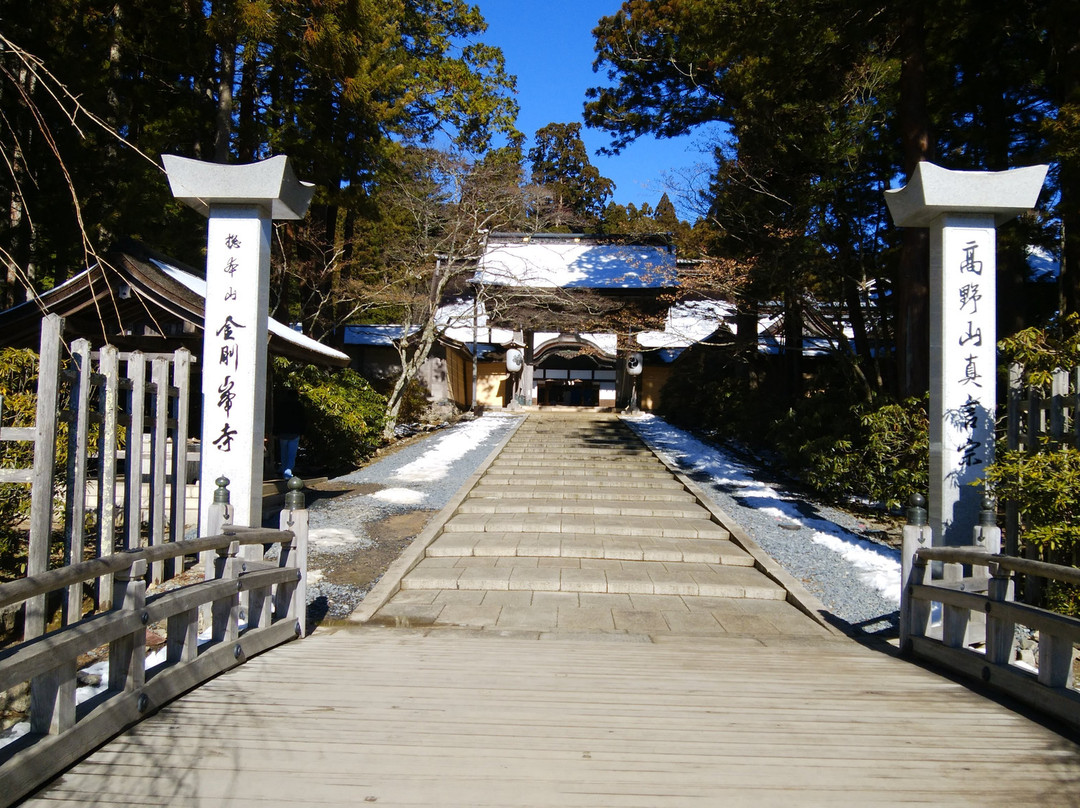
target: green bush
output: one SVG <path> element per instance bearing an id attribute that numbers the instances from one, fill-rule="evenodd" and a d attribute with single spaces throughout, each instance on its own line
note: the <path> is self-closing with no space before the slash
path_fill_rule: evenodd
<path id="1" fill-rule="evenodd" d="M 0 348 L 0 394 L 3 398 L 3 410 L 0 427 L 29 427 L 34 425 L 36 416 L 38 360 L 37 353 L 28 349 Z M 10 559 L 24 533 L 17 528 L 29 514 L 32 488 L 26 484 L 0 484 L 0 556 Z M 29 442 L 0 442 L 0 468 L 30 468 L 33 463 L 33 444 Z"/>
<path id="2" fill-rule="evenodd" d="M 311 365 L 302 365 L 279 358 L 274 358 L 275 383 L 296 391 L 304 405 L 307 417 L 307 429 L 302 442 L 307 448 L 307 456 L 321 467 L 332 470 L 356 468 L 382 444 L 381 431 L 385 416 L 386 400 L 361 376 L 351 369 L 329 370 Z"/>
<path id="3" fill-rule="evenodd" d="M 928 486 L 928 420 L 926 400 L 910 399 L 901 403 L 888 401 L 854 405 L 845 409 L 835 408 L 835 395 L 822 394 L 807 401 L 785 424 L 785 455 L 802 480 L 824 495 L 839 500 L 853 498 L 883 504 L 888 508 L 897 508 L 914 493 L 925 493 Z"/>
<path id="4" fill-rule="evenodd" d="M 1071 553 L 1080 543 L 1080 450 L 1070 447 L 1049 448 L 1045 446 L 1043 451 L 1031 452 L 1017 450 L 1002 452 L 987 471 L 987 478 L 997 498 L 1021 504 L 1021 528 L 1024 544 L 1055 554 Z"/>
<path id="5" fill-rule="evenodd" d="M 729 351 L 698 352 L 679 364 L 662 391 L 662 414 L 672 422 L 725 439 L 735 439 L 758 450 L 777 454 L 789 472 L 821 495 L 836 500 L 862 499 L 895 509 L 913 493 L 925 493 L 928 483 L 928 421 L 926 400 L 893 401 L 883 398 L 867 402 L 857 386 L 851 382 L 842 363 L 820 365 L 806 384 L 810 392 L 792 406 L 782 405 L 783 397 L 775 385 L 781 373 L 774 367 L 770 372 L 761 356 L 737 357 Z"/>

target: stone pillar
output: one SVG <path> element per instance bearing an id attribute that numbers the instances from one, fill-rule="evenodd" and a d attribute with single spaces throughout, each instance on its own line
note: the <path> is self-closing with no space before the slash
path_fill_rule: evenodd
<path id="1" fill-rule="evenodd" d="M 236 525 L 261 526 L 267 365 L 269 275 L 272 219 L 300 219 L 306 214 L 314 186 L 298 181 L 284 155 L 250 165 L 213 164 L 165 154 L 163 161 L 174 196 L 209 218 L 202 368 L 202 430 L 200 474 L 200 529 L 206 525 L 216 477 L 228 477 Z"/>
<path id="2" fill-rule="evenodd" d="M 1002 172 L 954 172 L 924 161 L 918 165 L 906 187 L 886 192 L 886 202 L 897 226 L 930 228 L 931 327 L 930 344 L 930 472 L 929 513 L 934 545 L 969 545 L 973 528 L 977 525 L 983 492 L 971 483 L 981 479 L 993 457 L 996 392 L 996 227 L 1035 205 L 1048 167 L 1037 166 Z"/>

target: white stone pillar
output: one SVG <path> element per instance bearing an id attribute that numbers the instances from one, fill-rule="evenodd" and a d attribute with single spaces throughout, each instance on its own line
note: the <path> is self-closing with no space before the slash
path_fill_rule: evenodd
<path id="1" fill-rule="evenodd" d="M 222 165 L 165 155 L 163 160 L 174 196 L 209 217 L 202 367 L 202 430 L 200 474 L 200 530 L 205 525 L 217 477 L 228 477 L 235 525 L 256 526 L 261 525 L 267 365 L 269 272 L 272 219 L 299 219 L 305 215 L 314 187 L 296 179 L 285 156 L 250 165 Z"/>
<path id="2" fill-rule="evenodd" d="M 983 491 L 972 483 L 984 478 L 986 467 L 993 459 L 996 389 L 996 227 L 1035 205 L 1047 170 L 1045 165 L 1000 172 L 954 172 L 923 161 L 903 188 L 886 192 L 886 201 L 896 225 L 904 227 L 928 227 L 931 232 L 930 271 L 931 288 L 930 381 L 929 429 L 930 457 L 929 513 L 934 545 L 967 545 L 978 520 Z"/>

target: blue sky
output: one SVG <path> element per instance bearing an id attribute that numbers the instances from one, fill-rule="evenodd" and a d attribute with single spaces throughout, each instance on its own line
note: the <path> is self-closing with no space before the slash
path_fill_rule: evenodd
<path id="1" fill-rule="evenodd" d="M 507 71 L 518 78 L 519 128 L 530 140 L 535 131 L 551 122 L 581 122 L 586 88 L 605 83 L 605 75 L 591 70 L 595 55 L 592 30 L 600 18 L 617 12 L 622 0 L 475 0 L 490 27 L 482 40 L 503 50 Z M 656 205 L 665 190 L 665 176 L 672 177 L 712 160 L 702 149 L 710 140 L 706 131 L 677 139 L 659 140 L 643 137 L 615 157 L 597 156 L 596 151 L 610 142 L 607 133 L 583 127 L 583 137 L 593 165 L 616 184 L 614 202 Z M 683 218 L 694 219 L 693 214 L 675 192 L 668 193 Z"/>

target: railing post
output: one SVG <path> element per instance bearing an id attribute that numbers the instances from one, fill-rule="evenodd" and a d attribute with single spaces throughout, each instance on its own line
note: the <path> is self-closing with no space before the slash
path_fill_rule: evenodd
<path id="1" fill-rule="evenodd" d="M 1015 638 L 1014 623 L 1002 618 L 994 608 L 994 604 L 1007 601 L 1012 583 L 1012 576 L 1010 571 L 991 561 L 989 568 L 990 577 L 988 585 L 986 655 L 988 662 L 998 665 L 1007 665 L 1011 660 Z"/>
<path id="2" fill-rule="evenodd" d="M 918 549 L 931 546 L 931 530 L 927 523 L 928 519 L 925 496 L 915 494 L 910 497 L 906 523 L 903 528 L 902 541 L 902 565 L 900 627 L 900 647 L 903 652 L 911 652 L 911 637 L 925 635 L 930 613 L 930 603 L 912 598 L 911 587 L 923 583 L 926 571 L 926 562 L 917 557 Z"/>
<path id="3" fill-rule="evenodd" d="M 942 613 L 942 643 L 948 647 L 957 648 L 963 647 L 967 637 L 970 613 L 968 609 L 947 604 L 943 604 Z M 964 576 L 964 568 L 962 564 L 956 563 L 943 563 L 942 582 L 953 582 L 960 581 Z"/>
<path id="4" fill-rule="evenodd" d="M 113 602 L 119 610 L 139 614 L 144 627 L 111 642 L 109 646 L 109 664 L 108 685 L 111 690 L 131 691 L 142 687 L 145 681 L 146 631 L 145 627 L 146 583 L 147 561 L 141 558 L 135 560 L 128 569 L 115 574 L 113 588 Z"/>
<path id="5" fill-rule="evenodd" d="M 278 584 L 274 606 L 276 616 L 297 620 L 297 632 L 300 637 L 306 636 L 306 599 L 308 524 L 308 514 L 303 490 L 304 482 L 296 476 L 289 479 L 284 509 L 280 512 L 279 529 L 293 531 L 294 537 L 290 545 L 282 545 L 279 565 L 297 569 L 296 583 Z"/>
<path id="6" fill-rule="evenodd" d="M 60 342 L 64 327 L 63 319 L 54 314 L 47 314 L 42 318 L 35 427 L 37 432 L 34 449 L 33 475 L 26 573 L 28 577 L 42 573 L 48 569 L 50 540 L 52 528 L 58 401 Z M 39 595 L 26 602 L 24 624 L 24 639 L 28 640 L 43 635 L 46 627 L 46 600 L 44 595 Z"/>
<path id="7" fill-rule="evenodd" d="M 214 578 L 235 581 L 238 585 L 230 594 L 212 602 L 212 637 L 214 642 L 234 641 L 239 637 L 239 578 L 242 562 L 238 557 L 240 546 L 238 541 L 231 541 L 227 548 L 217 550 L 214 565 Z"/>
<path id="8" fill-rule="evenodd" d="M 215 481 L 216 487 L 213 493 L 213 500 L 208 509 L 208 516 L 204 534 L 206 537 L 220 535 L 224 526 L 232 524 L 233 510 L 230 500 L 230 493 L 228 489 L 229 479 L 221 475 Z M 204 580 L 209 580 L 217 577 L 214 566 L 216 556 L 215 551 L 204 551 L 201 555 L 201 561 L 204 567 Z"/>

